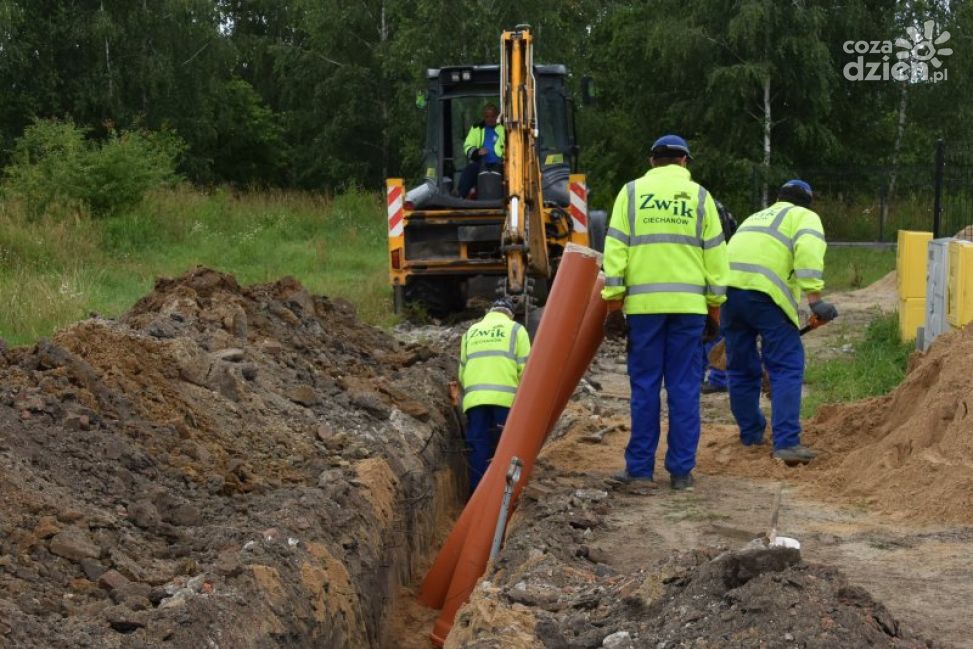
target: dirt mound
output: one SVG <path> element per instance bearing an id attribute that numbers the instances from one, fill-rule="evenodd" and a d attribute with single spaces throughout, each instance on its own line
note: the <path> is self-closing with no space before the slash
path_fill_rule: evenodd
<path id="1" fill-rule="evenodd" d="M 118 321 L 92 319 L 73 325 L 47 341 L 0 355 L 0 646 L 34 647 L 125 646 L 291 646 L 372 647 L 381 645 L 383 618 L 400 585 L 412 578 L 415 551 L 432 541 L 436 519 L 461 492 L 447 463 L 459 458 L 444 388 L 450 362 L 422 344 L 405 344 L 357 321 L 350 305 L 309 294 L 293 279 L 242 288 L 233 278 L 204 268 L 164 281 Z"/>
<path id="2" fill-rule="evenodd" d="M 939 338 L 927 353 L 913 357 L 909 370 L 902 384 L 887 396 L 849 405 L 826 408 L 807 426 L 815 446 L 829 449 L 829 460 L 818 480 L 835 489 L 887 510 L 913 516 L 973 523 L 973 396 L 973 326 Z"/>
<path id="3" fill-rule="evenodd" d="M 835 568 L 803 562 L 798 551 L 767 547 L 759 540 L 737 550 L 711 547 L 679 553 L 654 565 L 618 565 L 598 551 L 598 540 L 605 532 L 613 507 L 625 505 L 595 478 L 581 488 L 569 487 L 547 467 L 520 509 L 496 566 L 460 613 L 446 647 L 546 647 L 550 649 L 692 647 L 714 648 L 745 647 L 830 649 L 834 647 L 942 647 L 919 638 L 861 588 L 852 585 Z"/>
<path id="4" fill-rule="evenodd" d="M 919 521 L 973 524 L 973 339 L 973 327 L 939 337 L 928 352 L 914 355 L 905 379 L 891 394 L 851 404 L 826 406 L 805 427 L 803 441 L 820 453 L 818 459 L 807 467 L 787 468 L 771 459 L 769 447 L 741 448 L 735 426 L 709 426 L 701 444 L 698 463 L 703 472 L 781 479 L 806 485 L 816 496 L 860 503 L 896 517 Z"/>

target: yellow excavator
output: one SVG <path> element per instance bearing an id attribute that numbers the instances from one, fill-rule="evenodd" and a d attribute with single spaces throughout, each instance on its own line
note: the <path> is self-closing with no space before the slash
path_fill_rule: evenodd
<path id="1" fill-rule="evenodd" d="M 565 246 L 570 243 L 603 247 L 607 214 L 588 210 L 586 177 L 578 171 L 578 146 L 574 124 L 574 106 L 567 90 L 568 70 L 562 65 L 539 65 L 534 62 L 532 33 L 527 26 L 502 33 L 500 65 L 465 65 L 426 70 L 427 89 L 416 101 L 426 110 L 426 136 L 423 181 L 407 191 L 403 179 L 391 178 L 386 180 L 390 279 L 393 289 L 395 311 L 400 314 L 407 303 L 418 303 L 431 315 L 439 317 L 465 309 L 470 298 L 505 296 L 513 302 L 518 313 L 531 325 L 531 312 L 542 308 Z M 483 166 L 471 196 L 459 196 L 456 190 L 465 165 L 470 164 L 463 147 L 467 133 L 487 103 L 497 104 L 506 140 L 501 176 Z"/>

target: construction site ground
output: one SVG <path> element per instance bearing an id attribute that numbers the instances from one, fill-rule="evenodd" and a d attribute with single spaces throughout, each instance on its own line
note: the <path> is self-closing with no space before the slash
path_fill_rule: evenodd
<path id="1" fill-rule="evenodd" d="M 656 486 L 620 485 L 609 477 L 624 466 L 623 453 L 629 435 L 628 385 L 621 342 L 607 341 L 542 454 L 537 472 L 510 527 L 506 546 L 468 606 L 461 611 L 447 646 L 480 647 L 783 647 L 936 646 L 973 647 L 973 622 L 965 612 L 973 601 L 973 441 L 973 418 L 965 419 L 970 382 L 950 375 L 944 387 L 915 367 L 897 395 L 824 411 L 806 426 L 805 441 L 820 454 L 808 468 L 788 468 L 770 458 L 771 447 L 744 448 L 739 442 L 725 393 L 702 396 L 703 427 L 694 492 L 671 492 L 663 465 L 664 439 L 657 455 Z M 770 533 L 772 510 L 780 491 L 779 534 L 800 540 L 802 561 L 798 580 L 786 570 L 763 583 L 754 578 L 744 595 L 724 585 L 716 593 L 685 595 L 724 551 L 732 560 L 745 545 Z M 845 355 L 868 323 L 881 312 L 895 309 L 895 277 L 890 275 L 868 288 L 834 297 L 843 312 L 840 320 L 805 337 L 809 355 Z M 933 439 L 924 438 L 923 411 L 940 408 L 933 416 Z M 940 354 L 962 358 L 972 342 L 967 338 Z M 778 593 L 780 575 L 805 598 Z M 907 441 L 891 440 L 901 422 Z M 830 587 L 816 593 L 805 579 Z M 949 457 L 947 443 L 960 444 Z"/>
<path id="2" fill-rule="evenodd" d="M 413 594 L 460 508 L 466 487 L 458 422 L 446 396 L 462 327 L 401 326 L 391 335 L 358 322 L 351 304 L 310 295 L 292 278 L 246 288 L 218 272 L 200 269 L 163 281 L 119 320 L 88 319 L 35 346 L 0 350 L 0 647 L 313 647 L 426 648 L 435 612 L 417 605 Z M 968 402 L 973 391 L 973 330 L 967 328 L 913 359 L 906 381 L 889 396 L 823 409 L 806 427 L 805 439 L 821 456 L 807 468 L 787 468 L 771 460 L 769 447 L 746 449 L 738 445 L 725 394 L 703 396 L 703 431 L 694 492 L 671 493 L 660 461 L 657 488 L 620 486 L 608 477 L 621 467 L 628 434 L 628 387 L 622 342 L 607 340 L 549 440 L 510 525 L 505 547 L 457 618 L 446 647 L 613 647 L 973 647 L 973 437 Z M 867 322 L 895 304 L 894 276 L 865 289 L 836 297 L 842 319 L 805 337 L 811 355 L 845 355 Z M 779 493 L 779 534 L 800 540 L 802 553 L 766 550 L 751 541 L 768 533 Z"/>

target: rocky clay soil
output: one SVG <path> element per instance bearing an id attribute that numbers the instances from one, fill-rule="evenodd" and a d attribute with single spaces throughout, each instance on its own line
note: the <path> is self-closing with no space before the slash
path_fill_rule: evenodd
<path id="1" fill-rule="evenodd" d="M 153 291 L 116 322 L 92 317 L 33 347 L 0 351 L 0 647 L 397 647 L 387 624 L 402 585 L 416 579 L 417 561 L 457 505 L 465 487 L 455 418 L 443 388 L 453 371 L 450 360 L 421 342 L 406 343 L 358 322 L 349 303 L 309 295 L 294 279 L 241 288 L 232 277 L 200 268 L 176 279 L 160 280 Z"/>
<path id="2" fill-rule="evenodd" d="M 693 493 L 672 493 L 662 463 L 664 438 L 657 458 L 656 485 L 630 488 L 613 482 L 609 475 L 621 468 L 628 435 L 628 387 L 622 343 L 607 340 L 542 453 L 534 476 L 508 529 L 506 546 L 458 617 L 446 647 L 650 648 L 701 647 L 805 648 L 858 647 L 973 647 L 973 624 L 964 613 L 973 601 L 973 417 L 968 411 L 973 382 L 973 327 L 942 338 L 926 353 L 913 356 L 904 384 L 887 396 L 824 409 L 806 425 L 805 440 L 819 452 L 819 459 L 805 468 L 788 468 L 770 458 L 770 446 L 746 449 L 740 445 L 724 393 L 703 396 L 704 425 Z M 868 288 L 835 299 L 856 327 L 886 307 L 893 275 Z M 815 332 L 814 351 L 840 358 L 855 329 L 830 327 Z M 768 549 L 761 540 L 770 536 L 772 511 L 780 493 L 779 533 L 801 541 L 801 553 Z"/>
<path id="3" fill-rule="evenodd" d="M 762 538 L 745 545 L 651 549 L 642 556 L 668 555 L 653 561 L 631 561 L 641 548 L 627 547 L 626 562 L 603 546 L 618 526 L 613 520 L 618 508 L 629 506 L 624 497 L 615 496 L 611 483 L 591 477 L 566 479 L 545 466 L 527 493 L 500 558 L 458 616 L 446 646 L 485 649 L 545 647 L 551 649 L 613 648 L 794 648 L 820 649 L 868 647 L 913 648 L 947 646 L 919 637 L 862 588 L 850 582 L 836 567 L 803 561 L 799 550 L 767 547 Z M 649 534 L 640 543 L 656 542 Z"/>
<path id="4" fill-rule="evenodd" d="M 176 279 L 158 281 L 156 289 L 117 321 L 89 318 L 30 348 L 0 349 L 0 647 L 428 647 L 427 633 L 437 613 L 420 607 L 411 596 L 465 494 L 465 468 L 456 417 L 446 399 L 445 385 L 456 370 L 452 352 L 462 327 L 407 327 L 390 335 L 357 322 L 350 304 L 310 295 L 293 279 L 243 288 L 227 275 L 201 268 Z M 973 626 L 964 612 L 973 598 L 973 448 L 967 402 L 973 391 L 973 329 L 946 337 L 913 360 L 904 384 L 889 396 L 825 410 L 807 425 L 806 440 L 822 453 L 814 465 L 794 470 L 772 462 L 768 448 L 742 449 L 737 442 L 725 395 L 707 395 L 695 492 L 671 493 L 660 462 L 657 487 L 626 487 L 613 482 L 628 435 L 628 385 L 621 342 L 607 341 L 545 448 L 510 526 L 506 546 L 457 618 L 446 646 L 483 648 L 678 647 L 973 647 Z M 840 357 L 863 324 L 888 305 L 895 276 L 844 297 L 843 322 L 807 337 L 813 352 Z M 780 495 L 779 533 L 801 540 L 801 553 L 765 548 L 774 503 Z"/>

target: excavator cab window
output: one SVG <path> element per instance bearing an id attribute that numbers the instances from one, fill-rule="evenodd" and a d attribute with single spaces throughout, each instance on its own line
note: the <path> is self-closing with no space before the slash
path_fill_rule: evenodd
<path id="1" fill-rule="evenodd" d="M 458 96 L 442 100 L 450 104 L 449 112 L 452 116 L 450 123 L 444 124 L 444 128 L 448 131 L 446 135 L 450 144 L 452 168 L 452 186 L 456 187 L 463 170 L 469 162 L 465 154 L 464 146 L 466 138 L 471 128 L 482 121 L 483 107 L 488 104 L 497 105 L 499 98 L 495 96 L 488 96 L 477 95 L 473 96 Z"/>
<path id="2" fill-rule="evenodd" d="M 471 126 L 481 121 L 483 106 L 492 103 L 499 106 L 500 66 L 483 66 L 460 66 L 429 70 L 427 74 L 426 109 L 426 142 L 423 158 L 423 177 L 438 193 L 425 204 L 458 207 L 455 196 L 463 170 L 467 164 L 464 149 L 464 142 Z M 535 69 L 537 115 L 539 128 L 538 153 L 543 179 L 545 201 L 565 206 L 568 202 L 567 184 L 569 175 L 576 164 L 578 148 L 573 125 L 573 113 L 567 90 L 567 70 L 561 65 L 538 65 Z M 482 200 L 477 206 L 471 203 L 466 207 L 486 206 Z M 487 201 L 495 209 L 497 201 Z"/>

